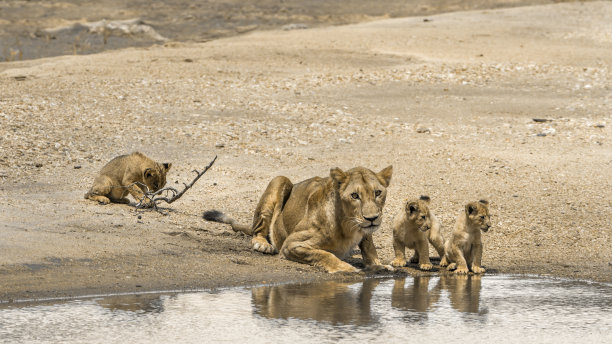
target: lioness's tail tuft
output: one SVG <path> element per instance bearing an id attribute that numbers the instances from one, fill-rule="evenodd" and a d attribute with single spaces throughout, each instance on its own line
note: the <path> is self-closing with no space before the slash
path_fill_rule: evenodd
<path id="1" fill-rule="evenodd" d="M 241 232 L 248 235 L 252 235 L 252 231 L 250 226 L 243 225 L 239 224 L 232 218 L 217 210 L 211 210 L 203 212 L 203 218 L 208 221 L 222 223 L 231 225 L 232 229 L 236 232 Z"/>
<path id="2" fill-rule="evenodd" d="M 232 224 L 234 221 L 230 218 L 220 211 L 216 210 L 210 210 L 204 212 L 203 217 L 205 220 L 210 221 L 228 224 Z"/>

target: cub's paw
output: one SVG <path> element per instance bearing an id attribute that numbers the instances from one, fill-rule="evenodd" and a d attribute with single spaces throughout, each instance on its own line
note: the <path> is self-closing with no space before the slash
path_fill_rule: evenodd
<path id="1" fill-rule="evenodd" d="M 455 271 L 455 273 L 460 274 L 468 274 L 469 272 L 469 270 L 467 266 L 459 266 Z"/>
<path id="2" fill-rule="evenodd" d="M 275 247 L 269 243 L 267 241 L 265 238 L 259 237 L 257 236 L 252 239 L 252 246 L 253 250 L 263 253 L 268 254 L 273 254 L 277 253 L 277 251 Z"/>
<path id="3" fill-rule="evenodd" d="M 405 259 L 397 258 L 396 258 L 392 261 L 391 266 L 396 267 L 402 267 L 406 266 L 406 262 L 407 263 Z"/>
<path id="4" fill-rule="evenodd" d="M 445 267 L 449 265 L 448 261 L 445 255 L 441 260 L 439 264 L 441 268 L 442 267 Z"/>
<path id="5" fill-rule="evenodd" d="M 451 263 L 447 266 L 447 270 L 450 271 L 455 270 L 457 266 L 456 263 Z"/>
<path id="6" fill-rule="evenodd" d="M 427 271 L 431 270 L 433 267 L 434 266 L 430 263 L 426 264 L 419 264 L 419 268 L 422 270 Z"/>
<path id="7" fill-rule="evenodd" d="M 476 274 L 480 274 L 485 273 L 486 269 L 478 266 L 472 265 L 472 271 Z"/>

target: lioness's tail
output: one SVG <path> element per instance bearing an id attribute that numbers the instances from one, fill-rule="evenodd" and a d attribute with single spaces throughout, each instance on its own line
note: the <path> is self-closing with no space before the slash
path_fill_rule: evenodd
<path id="1" fill-rule="evenodd" d="M 232 229 L 236 232 L 240 232 L 244 233 L 248 235 L 252 235 L 252 230 L 250 226 L 243 225 L 239 224 L 232 218 L 217 210 L 210 210 L 204 212 L 203 217 L 205 220 L 210 221 L 227 224 L 231 225 Z"/>

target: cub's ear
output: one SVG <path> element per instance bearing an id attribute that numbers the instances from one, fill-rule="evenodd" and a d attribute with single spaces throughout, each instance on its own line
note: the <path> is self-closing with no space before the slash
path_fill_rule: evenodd
<path id="1" fill-rule="evenodd" d="M 465 206 L 465 210 L 467 215 L 471 215 L 477 211 L 477 206 L 475 202 L 470 202 Z"/>
<path id="2" fill-rule="evenodd" d="M 426 195 L 421 195 L 420 198 L 420 200 L 422 200 L 426 202 L 426 203 L 430 203 L 430 197 Z"/>
<path id="3" fill-rule="evenodd" d="M 150 178 L 152 175 L 152 170 L 151 168 L 147 168 L 147 170 L 146 168 L 143 174 L 145 178 Z"/>
<path id="4" fill-rule="evenodd" d="M 166 172 L 171 168 L 172 164 L 173 163 L 164 163 L 162 164 L 164 169 Z"/>
<path id="5" fill-rule="evenodd" d="M 390 183 L 392 175 L 393 169 L 392 165 L 390 165 L 379 172 L 377 175 L 378 178 L 383 185 L 384 187 L 388 187 Z"/>
<path id="6" fill-rule="evenodd" d="M 337 186 L 339 186 L 346 181 L 347 177 L 347 175 L 340 169 L 336 167 L 330 170 L 330 176 L 335 182 Z"/>
<path id="7" fill-rule="evenodd" d="M 486 200 L 482 199 L 478 201 L 480 203 L 487 206 L 489 205 L 489 202 Z"/>
<path id="8" fill-rule="evenodd" d="M 413 201 L 406 203 L 406 210 L 408 214 L 412 214 L 418 211 L 418 206 L 417 202 Z"/>

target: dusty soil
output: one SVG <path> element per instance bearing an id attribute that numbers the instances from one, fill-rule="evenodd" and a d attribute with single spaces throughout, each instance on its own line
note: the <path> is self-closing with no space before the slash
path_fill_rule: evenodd
<path id="1" fill-rule="evenodd" d="M 481 198 L 490 199 L 494 226 L 484 237 L 484 264 L 491 272 L 535 274 L 612 282 L 611 220 L 612 216 L 612 89 L 612 39 L 612 2 L 588 2 L 457 13 L 369 22 L 363 24 L 302 30 L 254 32 L 241 36 L 202 43 L 169 43 L 149 48 L 135 48 L 84 56 L 69 56 L 0 64 L 0 301 L 140 290 L 209 288 L 287 281 L 305 281 L 355 276 L 329 276 L 312 267 L 250 251 L 249 238 L 232 232 L 227 226 L 202 221 L 202 211 L 216 207 L 248 224 L 259 196 L 272 177 L 283 174 L 297 181 L 316 175 L 325 176 L 331 167 L 349 168 L 359 164 L 377 171 L 392 163 L 394 170 L 382 228 L 374 235 L 379 255 L 385 263 L 393 260 L 390 223 L 406 198 L 427 194 L 448 238 L 455 218 L 466 202 Z M 103 206 L 82 199 L 98 170 L 114 156 L 138 150 L 160 161 L 173 162 L 168 185 L 179 187 L 218 154 L 217 163 L 182 199 L 168 207 L 169 216 L 124 205 Z"/>
<path id="2" fill-rule="evenodd" d="M 254 30 L 289 29 L 349 24 L 378 19 L 430 14 L 463 10 L 486 9 L 538 4 L 547 4 L 574 0 L 383 0 L 374 1 L 354 0 L 333 1 L 321 0 L 217 0 L 205 1 L 173 0 L 156 1 L 144 0 L 64 0 L 60 1 L 38 0 L 0 1 L 0 61 L 12 61 L 63 55 L 90 54 L 112 49 L 150 46 L 168 41 L 199 42 L 246 33 Z"/>

